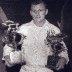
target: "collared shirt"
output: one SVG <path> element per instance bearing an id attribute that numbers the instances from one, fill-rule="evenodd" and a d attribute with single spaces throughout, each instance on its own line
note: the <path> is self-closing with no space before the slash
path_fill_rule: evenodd
<path id="1" fill-rule="evenodd" d="M 60 31 L 57 27 L 52 24 L 51 24 L 46 20 L 45 24 L 41 27 L 36 26 L 33 21 L 32 19 L 32 21 L 26 24 L 23 24 L 20 28 L 18 32 L 19 33 L 23 34 L 25 37 L 23 41 L 22 48 L 22 58 L 25 62 L 26 61 L 27 64 L 36 65 L 46 65 L 47 64 L 47 60 L 48 56 L 52 54 L 51 48 L 49 44 L 48 46 L 45 42 L 48 32 L 50 35 L 55 35 L 59 33 L 60 33 Z"/>
<path id="2" fill-rule="evenodd" d="M 33 21 L 33 19 L 31 22 L 24 24 L 21 26 L 20 27 L 18 31 L 17 32 L 24 36 L 23 42 L 21 43 L 23 43 L 22 46 L 20 54 L 21 54 L 21 58 L 19 54 L 19 53 L 16 52 L 16 55 L 15 53 L 11 53 L 9 52 L 11 57 L 10 58 L 14 60 L 17 60 L 16 56 L 17 57 L 20 57 L 22 62 L 25 61 L 26 63 L 26 65 L 30 66 L 27 68 L 27 66 L 22 66 L 23 69 L 25 69 L 22 71 L 26 72 L 24 70 L 27 69 L 28 70 L 30 68 L 34 67 L 32 66 L 36 67 L 33 72 L 36 72 L 34 71 L 39 72 L 35 70 L 37 68 L 38 69 L 37 65 L 38 66 L 43 66 L 47 65 L 47 60 L 49 55 L 53 55 L 52 54 L 51 46 L 46 44 L 45 40 L 46 41 L 47 34 L 51 35 L 55 35 L 60 33 L 60 32 L 59 28 L 58 28 L 52 24 L 50 23 L 46 20 L 45 24 L 41 27 L 36 26 Z M 68 62 L 68 58 L 67 49 L 65 45 L 64 45 L 66 49 L 67 50 L 58 55 L 64 57 Z M 47 71 L 44 72 L 51 72 L 53 71 L 48 70 L 45 68 L 46 69 L 42 68 Z M 15 62 L 17 61 L 13 61 Z M 33 70 L 32 68 L 31 70 Z M 21 70 L 20 72 L 22 72 Z M 45 71 L 41 71 L 43 72 Z M 5 48 L 6 50 L 6 47 Z"/>

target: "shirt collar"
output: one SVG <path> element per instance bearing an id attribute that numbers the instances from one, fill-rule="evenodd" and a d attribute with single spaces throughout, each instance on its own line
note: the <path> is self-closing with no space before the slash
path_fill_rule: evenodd
<path id="1" fill-rule="evenodd" d="M 49 25 L 47 24 L 51 24 L 46 20 L 45 24 L 41 27 L 44 27 Z M 33 26 L 39 27 L 35 25 L 32 19 L 31 24 Z M 41 28 L 40 26 L 39 28 Z"/>

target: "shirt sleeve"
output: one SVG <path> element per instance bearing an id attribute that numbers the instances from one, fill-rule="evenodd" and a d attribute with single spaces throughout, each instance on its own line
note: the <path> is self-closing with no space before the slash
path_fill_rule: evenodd
<path id="1" fill-rule="evenodd" d="M 6 44 L 3 49 L 3 57 L 5 57 L 5 56 L 10 54 L 10 51 L 11 53 L 14 49 L 10 47 Z"/>
<path id="2" fill-rule="evenodd" d="M 15 50 L 7 45 L 5 45 L 3 51 L 3 57 L 5 61 L 5 64 L 10 67 L 11 66 L 15 65 L 13 64 L 21 63 L 22 60 L 21 55 L 21 51 L 13 51 Z"/>
<path id="3" fill-rule="evenodd" d="M 22 62 L 22 58 L 21 51 L 14 51 L 10 53 L 10 59 L 11 63 L 15 64 L 20 63 Z"/>

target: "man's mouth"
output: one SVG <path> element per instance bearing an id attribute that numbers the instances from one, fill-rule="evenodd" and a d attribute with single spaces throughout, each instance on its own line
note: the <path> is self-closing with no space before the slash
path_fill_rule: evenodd
<path id="1" fill-rule="evenodd" d="M 42 17 L 36 17 L 36 19 L 40 19 Z"/>

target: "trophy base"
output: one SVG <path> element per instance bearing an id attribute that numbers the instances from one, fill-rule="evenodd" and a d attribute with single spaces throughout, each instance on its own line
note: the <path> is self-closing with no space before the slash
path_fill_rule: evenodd
<path id="1" fill-rule="evenodd" d="M 53 70 L 57 70 L 56 64 L 57 66 L 58 60 L 61 58 L 58 56 L 48 56 L 47 66 L 45 66 Z"/>

